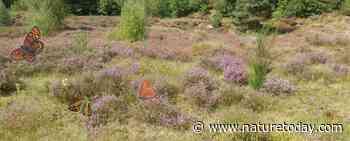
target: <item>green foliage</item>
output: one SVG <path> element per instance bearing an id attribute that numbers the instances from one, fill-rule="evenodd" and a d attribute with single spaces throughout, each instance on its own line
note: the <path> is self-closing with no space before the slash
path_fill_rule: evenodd
<path id="1" fill-rule="evenodd" d="M 7 9 L 2 1 L 0 1 L 0 27 L 1 25 L 5 25 L 9 24 L 11 19 L 9 13 Z"/>
<path id="2" fill-rule="evenodd" d="M 333 10 L 338 9 L 340 8 L 342 3 L 343 3 L 343 0 L 326 1 L 322 0 L 302 0 L 304 1 L 298 0 L 279 0 L 277 10 L 273 13 L 274 17 L 286 17 L 293 16 L 302 17 L 306 17 L 314 15 L 318 15 L 324 12 L 329 12 Z"/>
<path id="3" fill-rule="evenodd" d="M 261 88 L 265 80 L 265 78 L 269 70 L 270 61 L 269 57 L 270 59 L 269 53 L 266 47 L 263 37 L 265 35 L 259 35 L 257 39 L 257 48 L 256 48 L 254 56 L 251 58 L 254 58 L 250 61 L 249 68 L 249 75 L 248 83 L 252 88 L 257 89 Z"/>
<path id="4" fill-rule="evenodd" d="M 99 2 L 98 0 L 64 0 L 65 2 L 68 6 L 70 10 L 73 14 L 80 15 L 94 15 L 98 14 L 98 10 Z"/>
<path id="5" fill-rule="evenodd" d="M 210 23 L 211 21 L 212 26 L 216 28 L 221 26 L 222 25 L 221 21 L 223 17 L 223 16 L 220 12 L 216 12 L 212 14 L 210 18 Z"/>
<path id="6" fill-rule="evenodd" d="M 63 23 L 63 21 L 67 13 L 66 12 L 66 8 L 63 0 L 54 0 L 56 1 L 48 0 L 34 0 L 30 1 L 26 1 L 26 6 L 28 7 L 29 11 L 26 20 L 30 26 L 30 28 L 34 26 L 38 26 L 42 31 L 44 35 L 46 35 L 55 30 L 61 27 Z"/>
<path id="7" fill-rule="evenodd" d="M 341 8 L 341 12 L 345 15 L 350 16 L 350 0 L 344 0 L 344 2 Z"/>
<path id="8" fill-rule="evenodd" d="M 215 1 L 214 5 L 214 9 L 221 12 L 224 16 L 231 16 L 234 10 L 235 10 L 236 0 L 219 0 Z"/>
<path id="9" fill-rule="evenodd" d="M 119 15 L 121 13 L 121 9 L 123 4 L 125 0 L 99 0 L 99 5 L 98 12 L 103 15 Z"/>
<path id="10" fill-rule="evenodd" d="M 243 31 L 250 29 L 259 29 L 263 26 L 261 22 L 265 19 L 269 18 L 275 8 L 277 1 L 278 0 L 237 0 L 236 2 L 235 9 L 232 13 L 233 21 L 234 24 L 238 25 L 240 30 Z"/>
<path id="11" fill-rule="evenodd" d="M 133 41 L 143 40 L 145 36 L 146 17 L 145 1 L 141 0 L 142 1 L 132 0 L 128 0 L 124 5 L 122 9 L 121 22 L 117 29 L 117 31 L 112 32 L 111 37 L 111 38 L 124 40 Z"/>
<path id="12" fill-rule="evenodd" d="M 171 15 L 171 10 L 169 8 L 169 4 L 168 0 L 146 0 L 147 2 L 147 11 L 149 15 L 160 17 L 170 17 Z"/>

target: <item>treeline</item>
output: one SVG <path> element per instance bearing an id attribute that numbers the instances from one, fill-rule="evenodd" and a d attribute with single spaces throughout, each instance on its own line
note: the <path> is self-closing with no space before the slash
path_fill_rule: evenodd
<path id="1" fill-rule="evenodd" d="M 277 19 L 285 17 L 306 17 L 320 14 L 326 12 L 330 12 L 341 9 L 349 9 L 350 5 L 350 0 L 144 0 L 146 1 L 144 5 L 147 15 L 150 15 L 158 17 L 181 17 L 186 16 L 195 12 L 199 12 L 205 14 L 210 14 L 210 20 L 214 26 L 220 26 L 220 22 L 223 17 L 228 17 L 232 18 L 233 23 L 244 30 L 247 29 L 258 28 L 262 26 L 262 22 L 271 19 Z M 78 15 L 120 15 L 126 0 L 56 0 L 64 2 L 65 6 L 65 11 L 71 14 Z M 3 2 L 7 8 L 15 11 L 18 10 L 29 10 L 28 5 L 33 5 L 30 3 L 41 3 L 40 1 L 34 0 L 3 0 Z"/>

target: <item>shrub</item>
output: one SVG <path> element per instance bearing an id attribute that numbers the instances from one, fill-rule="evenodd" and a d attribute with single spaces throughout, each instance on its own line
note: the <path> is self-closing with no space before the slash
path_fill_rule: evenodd
<path id="1" fill-rule="evenodd" d="M 263 85 L 263 90 L 267 92 L 272 93 L 276 95 L 287 94 L 291 94 L 295 92 L 296 91 L 296 87 L 287 80 L 284 80 L 280 78 L 274 77 L 273 77 L 266 80 Z"/>
<path id="2" fill-rule="evenodd" d="M 341 12 L 345 15 L 350 16 L 350 0 L 344 0 L 344 2 L 341 8 Z"/>
<path id="3" fill-rule="evenodd" d="M 221 24 L 221 21 L 223 17 L 221 13 L 219 12 L 215 12 L 211 15 L 210 20 L 210 21 L 213 27 L 217 28 L 221 26 L 222 22 Z"/>
<path id="4" fill-rule="evenodd" d="M 143 104 L 134 109 L 135 110 L 136 110 L 134 115 L 136 119 L 141 120 L 152 124 L 178 129 L 187 129 L 189 128 L 192 121 L 190 117 L 184 114 L 176 108 L 171 106 L 171 105 L 166 104 L 152 105 L 147 105 Z"/>
<path id="5" fill-rule="evenodd" d="M 249 79 L 248 81 L 249 85 L 255 89 L 259 89 L 263 84 L 266 76 L 269 71 L 270 59 L 270 55 L 266 47 L 266 44 L 264 39 L 263 38 L 264 35 L 259 35 L 257 39 L 257 47 L 255 50 L 253 58 L 250 63 L 249 68 Z"/>
<path id="6" fill-rule="evenodd" d="M 261 22 L 265 19 L 271 17 L 272 13 L 272 12 L 275 8 L 277 1 L 278 0 L 236 0 L 235 7 L 234 11 L 232 11 L 233 23 L 239 26 L 239 30 L 244 31 L 250 29 L 259 29 L 263 26 Z"/>
<path id="7" fill-rule="evenodd" d="M 161 96 L 162 98 L 163 99 L 167 99 L 165 100 L 171 103 L 176 103 L 177 97 L 180 90 L 179 89 L 176 85 L 172 84 L 169 82 L 169 78 L 160 78 L 155 81 L 154 86 L 157 94 Z"/>
<path id="8" fill-rule="evenodd" d="M 17 90 L 17 84 L 20 83 L 20 82 L 17 76 L 14 74 L 6 70 L 2 69 L 1 71 L 0 69 L 0 96 L 3 96 L 8 95 L 13 92 Z"/>
<path id="9" fill-rule="evenodd" d="M 237 64 L 231 64 L 224 68 L 224 79 L 229 82 L 234 82 L 241 85 L 246 84 L 247 80 L 247 74 L 246 69 L 244 65 L 240 63 L 235 63 Z"/>
<path id="10" fill-rule="evenodd" d="M 208 71 L 202 68 L 193 68 L 187 72 L 184 77 L 184 81 L 183 83 L 185 88 L 195 86 L 199 84 L 203 84 L 209 91 L 212 91 L 218 88 L 217 84 L 214 79 L 210 76 Z"/>
<path id="11" fill-rule="evenodd" d="M 127 108 L 127 104 L 120 99 L 119 99 L 115 96 L 101 96 L 101 97 L 95 100 L 91 106 L 92 114 L 88 122 L 88 126 L 97 127 L 105 125 L 110 121 L 113 121 L 117 119 L 121 121 L 125 120 L 126 118 L 128 109 Z"/>
<path id="12" fill-rule="evenodd" d="M 213 108 L 217 103 L 218 95 L 215 94 L 215 92 L 218 88 L 219 86 L 217 82 L 211 77 L 210 78 L 209 72 L 201 68 L 192 68 L 185 76 L 184 82 L 183 82 L 185 90 L 184 94 L 190 98 L 192 102 L 201 107 L 206 108 Z"/>
<path id="13" fill-rule="evenodd" d="M 337 76 L 347 76 L 345 75 L 350 74 L 350 68 L 345 65 L 339 64 L 334 64 L 331 66 L 333 70 Z"/>
<path id="14" fill-rule="evenodd" d="M 31 1 L 27 1 L 26 3 L 29 10 L 30 15 L 29 16 L 28 14 L 27 21 L 30 26 L 30 28 L 34 26 L 38 26 L 42 31 L 43 34 L 46 35 L 55 30 L 61 27 L 62 27 L 64 18 L 67 14 L 66 11 L 66 7 L 63 0 L 33 0 Z"/>
<path id="15" fill-rule="evenodd" d="M 121 18 L 121 22 L 117 29 L 119 30 L 112 32 L 111 37 L 114 39 L 119 39 L 123 40 L 134 41 L 143 40 L 145 37 L 146 16 L 145 2 L 144 0 L 128 0 L 124 5 L 122 9 Z"/>
<path id="16" fill-rule="evenodd" d="M 164 17 L 170 17 L 171 15 L 171 10 L 169 8 L 169 0 L 147 0 L 147 10 L 149 14 L 153 16 Z"/>
<path id="17" fill-rule="evenodd" d="M 224 15 L 222 16 L 232 16 L 232 12 L 235 10 L 236 4 L 236 0 L 216 0 L 214 3 L 214 9 L 218 11 Z"/>
<path id="18" fill-rule="evenodd" d="M 343 2 L 343 0 L 326 1 L 318 0 L 308 0 L 304 1 L 296 0 L 280 0 L 278 3 L 278 7 L 276 11 L 274 13 L 274 17 L 286 17 L 293 16 L 302 17 L 306 17 L 314 15 L 318 15 L 324 12 L 329 12 L 336 9 L 340 8 Z"/>
<path id="19" fill-rule="evenodd" d="M 105 95 L 113 95 L 118 97 L 124 97 L 129 93 L 129 89 L 128 82 L 125 77 L 127 73 L 123 70 L 118 68 L 110 68 L 99 71 L 95 74 L 90 73 L 85 73 L 81 76 L 75 77 L 71 79 L 56 80 L 52 82 L 50 90 L 51 94 L 55 96 L 64 102 L 72 102 L 76 97 L 80 98 L 87 97 L 91 99 L 96 96 Z"/>
<path id="20" fill-rule="evenodd" d="M 244 98 L 244 94 L 239 88 L 230 86 L 226 86 L 228 87 L 222 87 L 224 88 L 220 89 L 220 95 L 218 101 L 219 104 L 225 106 L 231 106 L 231 105 L 240 103 Z"/>
<path id="21" fill-rule="evenodd" d="M 0 26 L 4 25 L 8 25 L 9 24 L 11 19 L 10 16 L 10 15 L 7 9 L 2 1 L 0 1 Z"/>
<path id="22" fill-rule="evenodd" d="M 201 83 L 195 85 L 190 87 L 186 87 L 184 93 L 190 100 L 192 102 L 196 105 L 203 108 L 214 108 L 218 103 L 218 99 L 219 97 L 216 93 L 215 95 L 215 91 L 211 90 L 209 90 L 205 84 Z"/>
<path id="23" fill-rule="evenodd" d="M 272 97 L 259 93 L 252 93 L 244 99 L 242 104 L 243 104 L 249 108 L 256 112 L 263 112 L 265 110 L 269 109 L 274 103 Z"/>
<path id="24" fill-rule="evenodd" d="M 158 48 L 160 47 L 144 47 L 140 49 L 140 51 L 142 54 L 142 55 L 154 58 L 164 59 L 169 60 L 173 60 L 177 58 L 177 54 L 174 49 L 170 49 L 166 47 Z"/>
<path id="25" fill-rule="evenodd" d="M 105 15 L 119 15 L 121 11 L 122 6 L 125 0 L 99 0 L 99 4 L 98 9 L 99 13 Z"/>

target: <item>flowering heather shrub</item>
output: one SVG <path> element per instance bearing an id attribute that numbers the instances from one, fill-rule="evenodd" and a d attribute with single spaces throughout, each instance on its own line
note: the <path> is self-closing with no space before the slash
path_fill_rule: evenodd
<path id="1" fill-rule="evenodd" d="M 280 95 L 284 93 L 285 94 L 291 94 L 295 92 L 296 91 L 296 87 L 287 80 L 281 79 L 282 78 L 273 77 L 266 80 L 263 85 L 263 90 L 276 95 Z"/>
<path id="2" fill-rule="evenodd" d="M 243 60 L 239 58 L 231 56 L 232 55 L 223 54 L 222 55 L 218 55 L 204 60 L 202 60 L 201 64 L 205 66 L 213 68 L 216 70 L 222 70 L 224 73 L 224 79 L 229 82 L 234 82 L 240 84 L 245 84 L 247 81 L 247 73 L 245 64 Z"/>
<path id="3" fill-rule="evenodd" d="M 168 127 L 177 128 L 188 128 L 188 127 L 190 123 L 191 119 L 183 114 L 177 111 L 176 111 L 173 110 L 166 113 L 162 113 L 161 112 L 159 121 L 160 125 Z"/>
<path id="4" fill-rule="evenodd" d="M 136 109 L 135 114 L 135 118 L 152 124 L 168 127 L 180 129 L 186 128 L 184 129 L 190 128 L 191 118 L 184 114 L 180 112 L 177 108 L 172 106 L 172 105 L 167 104 L 164 103 L 157 105 L 141 105 Z"/>
<path id="5" fill-rule="evenodd" d="M 344 65 L 338 64 L 334 64 L 331 66 L 333 70 L 337 76 L 345 76 L 345 75 L 349 74 L 350 70 L 349 67 L 348 67 Z"/>
<path id="6" fill-rule="evenodd" d="M 17 90 L 17 88 L 16 84 L 20 83 L 20 82 L 17 76 L 10 72 L 6 70 L 0 70 L 0 96 L 8 95 L 9 94 Z"/>
<path id="7" fill-rule="evenodd" d="M 90 98 L 104 94 L 119 96 L 128 94 L 128 83 L 124 75 L 125 71 L 118 68 L 111 68 L 105 69 L 100 71 L 95 74 L 89 72 L 77 77 L 70 79 L 57 80 L 52 82 L 50 92 L 55 96 L 62 100 L 67 102 L 71 102 L 74 98 L 78 97 L 82 98 L 86 96 L 86 97 Z"/>
<path id="8" fill-rule="evenodd" d="M 109 68 L 99 71 L 96 75 L 95 73 L 95 78 L 94 83 L 96 86 L 96 90 L 104 92 L 118 96 L 121 95 L 125 94 L 128 90 L 128 83 L 125 78 L 127 74 L 128 73 L 124 70 L 120 68 Z"/>
<path id="9" fill-rule="evenodd" d="M 247 75 L 246 69 L 245 67 L 241 65 L 236 64 L 234 65 L 230 65 L 226 67 L 225 66 L 224 73 L 224 79 L 229 82 L 234 82 L 240 84 L 246 84 L 247 82 L 247 78 L 248 80 Z"/>
<path id="10" fill-rule="evenodd" d="M 218 97 L 213 90 L 208 90 L 206 85 L 202 83 L 200 83 L 193 86 L 189 87 L 186 88 L 184 93 L 185 93 L 186 97 L 187 96 L 191 99 L 193 103 L 200 107 L 207 108 L 211 108 L 215 107 L 218 103 Z"/>
<path id="11" fill-rule="evenodd" d="M 136 74 L 140 72 L 140 66 L 141 68 L 140 63 L 137 62 L 132 64 L 131 65 L 129 69 L 128 67 L 128 71 L 133 74 Z"/>
<path id="12" fill-rule="evenodd" d="M 288 73 L 297 74 L 301 74 L 305 73 L 306 69 L 306 68 L 308 65 L 319 64 L 326 64 L 329 60 L 329 56 L 328 56 L 323 52 L 312 52 L 308 53 L 304 53 L 298 54 L 291 60 L 284 64 L 283 68 L 285 68 Z"/>
<path id="13" fill-rule="evenodd" d="M 322 52 L 312 52 L 305 55 L 308 56 L 309 60 L 311 64 L 323 64 L 327 63 L 329 57 L 324 53 Z"/>
<path id="14" fill-rule="evenodd" d="M 168 101 L 172 103 L 176 103 L 177 94 L 179 93 L 179 88 L 174 85 L 168 82 L 170 81 L 165 78 L 161 78 L 161 79 L 156 80 L 154 84 L 154 88 L 155 88 L 157 94 L 161 96 L 162 99 L 166 99 Z"/>
<path id="15" fill-rule="evenodd" d="M 307 58 L 305 55 L 302 55 L 300 54 L 296 56 L 296 57 L 289 61 L 285 64 L 284 63 L 283 68 L 285 68 L 288 73 L 297 74 L 303 73 L 307 64 L 308 59 Z"/>
<path id="16" fill-rule="evenodd" d="M 172 60 L 177 58 L 177 55 L 175 51 L 176 50 L 168 49 L 165 47 L 160 48 L 154 47 L 144 47 L 140 49 L 140 51 L 144 56 L 148 56 L 148 57 L 164 59 L 168 60 Z"/>
<path id="17" fill-rule="evenodd" d="M 115 96 L 102 96 L 94 101 L 91 108 L 92 110 L 92 117 L 91 115 L 89 122 L 88 120 L 88 125 L 94 127 L 104 125 L 108 123 L 108 121 L 114 120 L 117 119 L 121 120 L 125 120 L 126 117 L 125 116 L 127 112 L 127 107 L 126 103 L 122 101 Z"/>
<path id="18" fill-rule="evenodd" d="M 122 56 L 129 57 L 134 55 L 135 53 L 134 49 L 133 49 L 129 47 L 113 46 L 110 48 L 109 49 L 108 53 L 109 53 L 111 57 L 118 56 Z"/>
<path id="19" fill-rule="evenodd" d="M 193 86 L 197 86 L 195 85 L 200 84 L 205 85 L 207 90 L 210 91 L 217 89 L 217 84 L 214 79 L 210 76 L 208 71 L 202 68 L 198 67 L 199 68 L 193 68 L 190 70 L 185 74 L 185 78 L 183 83 L 186 89 Z"/>
<path id="20" fill-rule="evenodd" d="M 59 71 L 63 73 L 73 74 L 71 73 L 73 73 L 82 71 L 82 67 L 83 68 L 85 63 L 85 59 L 81 58 L 83 57 L 77 56 L 72 56 L 74 57 L 65 58 L 63 59 L 61 64 L 58 65 L 60 65 L 59 68 L 60 68 Z"/>

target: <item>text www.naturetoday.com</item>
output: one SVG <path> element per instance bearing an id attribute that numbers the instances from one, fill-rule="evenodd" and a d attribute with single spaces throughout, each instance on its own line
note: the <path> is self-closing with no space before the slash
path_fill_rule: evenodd
<path id="1" fill-rule="evenodd" d="M 320 125 L 314 124 L 300 122 L 298 123 L 289 123 L 285 122 L 283 123 L 276 124 L 256 123 L 249 124 L 227 123 L 214 123 L 208 124 L 208 128 L 210 132 L 215 133 L 226 133 L 249 132 L 256 133 L 277 132 L 287 132 L 292 133 L 290 132 L 299 133 L 307 133 L 311 134 L 319 132 L 320 133 L 339 133 L 343 132 L 343 125 L 338 123 L 318 124 Z"/>

